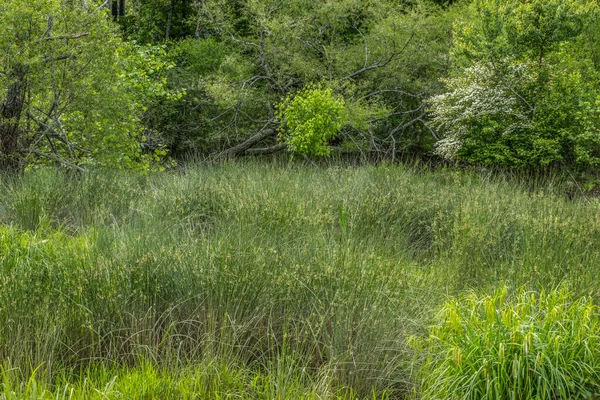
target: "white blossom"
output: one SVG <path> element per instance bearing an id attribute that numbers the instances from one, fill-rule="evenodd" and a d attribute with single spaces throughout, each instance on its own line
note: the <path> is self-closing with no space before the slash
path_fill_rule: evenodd
<path id="1" fill-rule="evenodd" d="M 527 110 L 528 105 L 526 101 L 517 91 L 524 83 L 531 82 L 534 78 L 531 67 L 525 64 L 511 64 L 502 75 L 490 63 L 478 62 L 463 71 L 462 75 L 447 80 L 448 92 L 430 99 L 432 119 L 434 127 L 444 136 L 436 145 L 436 152 L 443 157 L 451 159 L 455 158 L 472 126 L 485 117 L 500 123 L 503 135 L 516 130 L 526 128 L 530 126 Z"/>

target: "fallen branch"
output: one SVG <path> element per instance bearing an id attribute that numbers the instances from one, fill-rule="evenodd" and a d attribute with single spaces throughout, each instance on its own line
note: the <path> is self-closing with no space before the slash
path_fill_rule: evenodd
<path id="1" fill-rule="evenodd" d="M 251 147 L 262 140 L 272 136 L 276 136 L 276 131 L 273 129 L 264 129 L 255 135 L 249 138 L 243 142 L 219 154 L 216 158 L 227 158 L 234 157 L 247 151 Z"/>
<path id="2" fill-rule="evenodd" d="M 89 32 L 85 32 L 81 33 L 69 35 L 55 36 L 45 38 L 42 40 L 57 40 L 64 39 L 68 40 L 73 39 L 78 39 L 80 38 L 89 36 Z"/>
<path id="3" fill-rule="evenodd" d="M 273 154 L 281 151 L 287 148 L 287 145 L 284 143 L 265 148 L 261 148 L 249 149 L 244 152 L 243 155 L 253 155 L 251 156 L 260 155 L 264 155 Z"/>
<path id="4" fill-rule="evenodd" d="M 83 172 L 86 170 L 80 166 L 59 157 L 53 154 L 47 153 L 34 149 L 22 149 L 18 152 L 28 154 L 33 154 L 37 155 L 41 157 L 45 157 L 52 160 L 60 163 Z"/>

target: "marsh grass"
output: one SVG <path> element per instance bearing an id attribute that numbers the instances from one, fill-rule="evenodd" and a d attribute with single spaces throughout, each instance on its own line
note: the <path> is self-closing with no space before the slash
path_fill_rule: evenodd
<path id="1" fill-rule="evenodd" d="M 600 215 L 595 204 L 567 200 L 547 190 L 530 190 L 516 183 L 470 174 L 429 172 L 401 166 L 348 167 L 341 165 L 315 166 L 239 163 L 216 166 L 190 166 L 180 172 L 164 172 L 142 176 L 106 171 L 71 174 L 43 171 L 28 172 L 21 179 L 2 178 L 0 197 L 0 359 L 5 361 L 5 391 L 28 393 L 33 385 L 55 396 L 65 390 L 85 394 L 130 384 L 147 373 L 158 378 L 161 387 L 195 386 L 196 380 L 213 382 L 208 397 L 285 398 L 348 398 L 400 398 L 415 391 L 414 370 L 420 365 L 407 339 L 415 335 L 427 336 L 428 326 L 448 295 L 459 295 L 469 288 L 491 293 L 504 284 L 538 290 L 568 282 L 575 296 L 600 296 L 597 278 L 600 253 Z M 189 398 L 175 391 L 167 395 L 152 388 L 145 398 Z M 255 379 L 266 392 L 253 394 L 249 386 Z M 216 365 L 216 372 L 204 372 L 204 367 Z"/>

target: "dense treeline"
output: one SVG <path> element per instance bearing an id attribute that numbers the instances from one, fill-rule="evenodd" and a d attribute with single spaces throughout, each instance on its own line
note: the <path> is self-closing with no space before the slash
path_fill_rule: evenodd
<path id="1" fill-rule="evenodd" d="M 261 132 L 267 132 L 255 146 L 267 150 L 282 150 L 274 135 L 286 130 L 286 121 L 277 118 L 277 106 L 283 98 L 313 84 L 321 84 L 343 99 L 348 111 L 339 137 L 328 142 L 338 150 L 392 158 L 399 152 L 425 153 L 432 150 L 436 137 L 427 125 L 426 99 L 444 89 L 439 80 L 449 72 L 450 32 L 456 11 L 445 9 L 433 3 L 380 0 L 372 1 L 353 0 L 329 2 L 286 1 L 181 1 L 133 2 L 131 13 L 122 22 L 127 39 L 143 43 L 160 43 L 169 38 L 169 58 L 176 66 L 169 73 L 169 84 L 172 90 L 185 91 L 185 95 L 176 101 L 160 101 L 150 107 L 146 117 L 147 130 L 157 133 L 175 156 L 188 152 L 219 153 Z M 246 149 L 243 145 L 236 153 L 243 154 Z"/>
<path id="2" fill-rule="evenodd" d="M 591 0 L 478 0 L 457 2 L 425 0 L 344 0 L 315 2 L 302 0 L 127 0 L 125 16 L 111 17 L 111 1 L 89 0 L 82 1 L 36 0 L 25 3 L 9 0 L 0 5 L 3 22 L 1 39 L 1 168 L 10 170 L 47 162 L 78 167 L 97 164 L 148 169 L 156 161 L 177 159 L 190 155 L 217 157 L 264 154 L 286 151 L 321 156 L 334 152 L 357 154 L 369 159 L 391 159 L 408 154 L 484 164 L 533 169 L 561 166 L 583 171 L 593 170 L 600 160 L 599 122 L 600 118 L 600 5 Z"/>
<path id="3" fill-rule="evenodd" d="M 560 164 L 587 170 L 599 162 L 598 124 L 599 10 L 597 2 L 576 0 L 530 1 L 480 0 L 455 4 L 423 1 L 357 0 L 314 2 L 293 0 L 271 1 L 134 1 L 128 18 L 122 21 L 127 38 L 142 43 L 169 42 L 169 58 L 175 65 L 168 78 L 171 89 L 186 93 L 181 99 L 154 103 L 146 115 L 146 129 L 157 133 L 175 157 L 188 151 L 217 154 L 252 136 L 253 141 L 235 151 L 242 155 L 257 138 L 267 142 L 259 147 L 282 150 L 273 135 L 289 128 L 286 118 L 278 118 L 276 105 L 284 98 L 312 84 L 321 83 L 343 98 L 347 110 L 339 137 L 328 141 L 338 151 L 390 158 L 403 153 L 438 156 L 481 164 L 536 168 Z M 305 112 L 316 114 L 325 107 L 322 100 Z M 297 136 L 314 134 L 307 128 L 292 133 Z M 304 149 L 305 153 L 320 153 Z"/>

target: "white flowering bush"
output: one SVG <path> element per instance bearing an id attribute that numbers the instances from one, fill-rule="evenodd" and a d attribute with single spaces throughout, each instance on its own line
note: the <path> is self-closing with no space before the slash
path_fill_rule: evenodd
<path id="1" fill-rule="evenodd" d="M 436 143 L 436 152 L 445 158 L 487 165 L 502 165 L 521 168 L 539 168 L 558 163 L 583 169 L 600 164 L 600 141 L 597 137 L 597 111 L 596 100 L 600 92 L 600 65 L 589 51 L 590 46 L 596 46 L 593 37 L 600 28 L 600 6 L 596 2 L 584 3 L 573 0 L 505 0 L 475 0 L 472 5 L 470 16 L 455 25 L 453 59 L 457 68 L 451 77 L 445 81 L 447 92 L 429 99 L 431 122 L 442 138 Z"/>
<path id="2" fill-rule="evenodd" d="M 499 136 L 505 136 L 526 130 L 531 128 L 526 111 L 527 106 L 509 86 L 516 81 L 531 81 L 533 77 L 527 65 L 511 65 L 509 74 L 501 79 L 489 63 L 479 62 L 467 68 L 457 77 L 445 80 L 449 91 L 443 94 L 430 99 L 433 125 L 446 136 L 437 143 L 436 151 L 440 155 L 449 159 L 457 158 L 469 134 L 478 129 L 493 129 Z"/>

